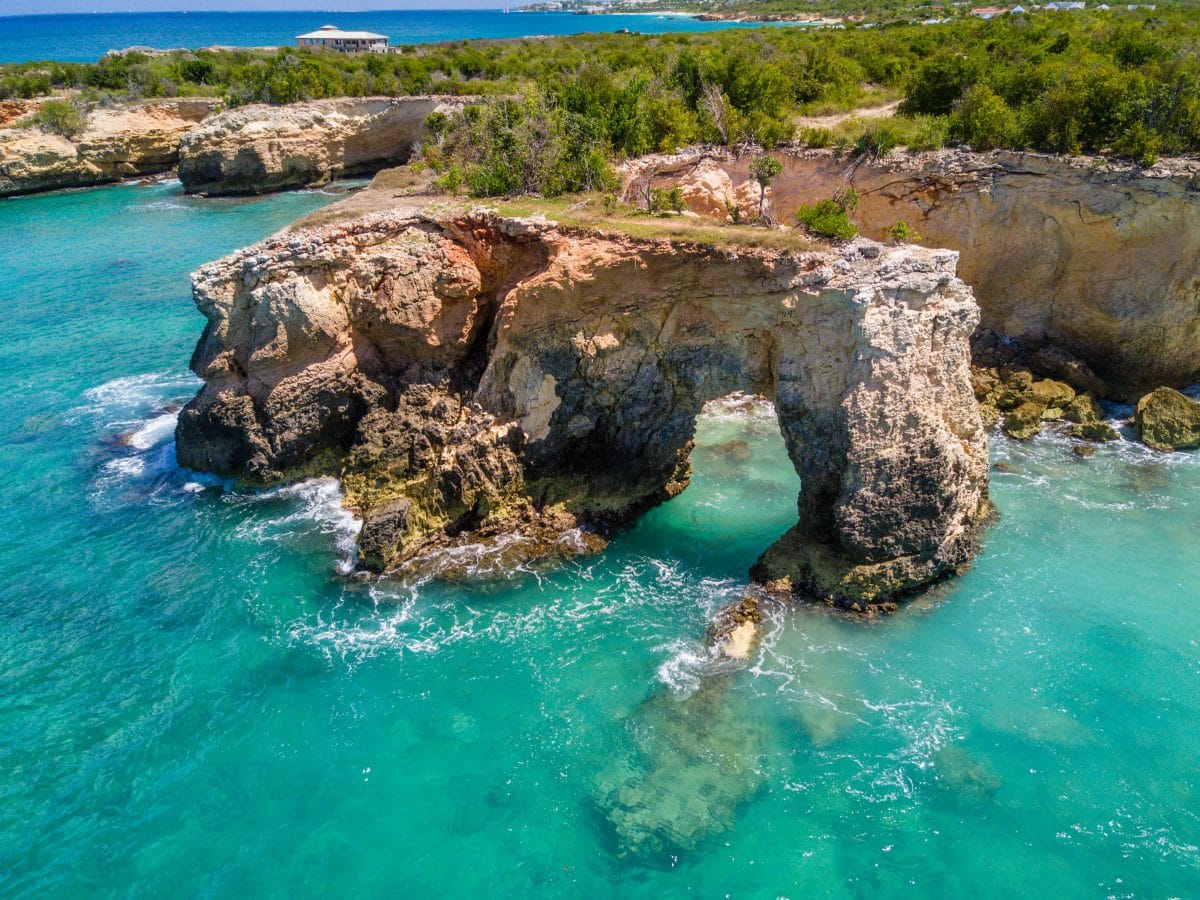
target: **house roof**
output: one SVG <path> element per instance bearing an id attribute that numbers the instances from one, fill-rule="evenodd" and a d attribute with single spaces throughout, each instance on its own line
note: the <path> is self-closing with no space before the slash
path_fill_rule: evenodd
<path id="1" fill-rule="evenodd" d="M 387 36 L 364 31 L 343 31 L 332 25 L 326 25 L 315 31 L 297 36 L 297 39 L 357 40 L 386 40 Z"/>

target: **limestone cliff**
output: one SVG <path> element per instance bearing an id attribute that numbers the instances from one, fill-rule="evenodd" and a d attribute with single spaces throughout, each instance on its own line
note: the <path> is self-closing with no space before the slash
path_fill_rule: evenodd
<path id="1" fill-rule="evenodd" d="M 191 193 L 222 194 L 257 194 L 323 183 L 340 176 L 371 174 L 385 167 L 407 161 L 424 136 L 424 119 L 433 112 L 455 113 L 466 102 L 462 97 L 426 97 L 325 99 L 283 106 L 253 105 L 230 110 L 213 117 L 183 140 L 178 174 L 186 190 Z"/>
<path id="2" fill-rule="evenodd" d="M 792 223 L 797 208 L 852 184 L 860 196 L 854 217 L 865 235 L 880 240 L 899 219 L 918 229 L 927 245 L 956 249 L 961 255 L 958 273 L 972 287 L 981 308 L 983 326 L 977 342 L 986 362 L 1004 362 L 1019 350 L 1043 374 L 1071 380 L 1076 387 L 1131 399 L 1160 384 L 1183 386 L 1200 379 L 1200 164 L 1176 160 L 1146 170 L 1094 159 L 1005 152 L 982 154 L 947 150 L 917 154 L 895 152 L 882 159 L 840 158 L 828 151 L 791 150 L 777 154 L 784 171 L 769 189 L 770 209 L 777 222 Z M 656 186 L 680 183 L 692 209 L 724 217 L 726 202 L 757 205 L 757 186 L 749 184 L 748 165 L 754 157 L 721 150 L 695 149 L 683 153 L 635 160 L 624 168 L 628 193 L 641 189 L 651 176 Z"/>
<path id="3" fill-rule="evenodd" d="M 988 483 L 985 438 L 969 379 L 968 338 L 978 319 L 969 289 L 954 276 L 956 253 L 908 247 L 887 249 L 866 240 L 826 252 L 726 249 L 613 235 L 479 213 L 423 214 L 398 210 L 284 234 L 203 268 L 194 278 L 195 301 L 209 320 L 191 365 L 207 384 L 181 415 L 176 442 L 181 464 L 264 483 L 321 472 L 341 476 L 350 505 L 363 515 L 363 562 L 373 569 L 391 569 L 457 536 L 547 524 L 554 534 L 576 524 L 599 534 L 684 487 L 696 414 L 705 402 L 741 389 L 771 397 L 802 484 L 799 523 L 755 570 L 778 590 L 803 592 L 848 605 L 887 600 L 955 570 L 970 558 Z"/>
<path id="4" fill-rule="evenodd" d="M 63 188 L 91 186 L 115 182 L 123 179 L 167 172 L 177 164 L 180 139 L 214 110 L 217 101 L 207 99 L 177 99 L 97 108 L 88 115 L 84 131 L 71 139 L 30 127 L 0 128 L 0 196 L 38 192 Z"/>

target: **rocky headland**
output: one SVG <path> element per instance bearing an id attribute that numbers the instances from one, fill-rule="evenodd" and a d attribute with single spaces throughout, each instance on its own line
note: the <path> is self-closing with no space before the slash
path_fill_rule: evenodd
<path id="1" fill-rule="evenodd" d="M 448 545 L 520 533 L 538 550 L 595 549 L 607 533 L 686 486 L 696 416 L 704 402 L 742 390 L 771 398 L 802 485 L 798 524 L 760 559 L 753 576 L 779 594 L 800 594 L 857 609 L 889 602 L 959 569 L 970 560 L 988 504 L 986 438 L 970 383 L 969 338 L 979 318 L 970 290 L 955 274 L 957 253 L 859 240 L 839 248 L 776 249 L 710 246 L 453 209 L 394 209 L 287 232 L 205 267 L 194 276 L 194 299 L 209 321 L 191 363 L 206 385 L 180 416 L 176 442 L 180 464 L 264 484 L 323 473 L 340 477 L 348 505 L 363 518 L 359 564 L 372 571 L 397 571 Z"/>
<path id="2" fill-rule="evenodd" d="M 322 184 L 338 177 L 373 174 L 384 168 L 407 162 L 426 135 L 425 119 L 432 112 L 451 114 L 460 111 L 468 100 L 460 97 L 423 96 L 325 99 L 282 106 L 252 105 L 221 112 L 184 136 L 180 149 L 179 176 L 187 192 L 214 195 L 249 195 Z"/>
<path id="3" fill-rule="evenodd" d="M 1131 401 L 1162 385 L 1182 388 L 1200 380 L 1200 163 L 1173 159 L 1147 169 L 1105 160 L 998 151 L 985 154 L 954 150 L 914 153 L 895 151 L 881 158 L 840 156 L 828 150 L 793 149 L 774 153 L 784 168 L 768 189 L 769 212 L 776 221 L 790 225 L 800 204 L 810 204 L 852 186 L 859 196 L 853 218 L 866 236 L 882 241 L 899 220 L 916 229 L 926 244 L 960 251 L 958 275 L 972 287 L 981 309 L 981 326 L 974 339 L 975 358 L 982 366 L 1025 366 L 1038 375 L 1066 382 L 1079 391 Z M 632 160 L 623 169 L 627 197 L 645 189 L 647 181 L 658 187 L 680 186 L 691 210 L 723 219 L 729 203 L 756 215 L 759 191 L 748 170 L 758 151 L 741 153 L 718 148 L 693 148 L 680 153 Z"/>
<path id="4" fill-rule="evenodd" d="M 171 170 L 177 165 L 179 145 L 184 135 L 212 113 L 218 101 L 205 98 L 153 101 L 98 107 L 87 113 L 83 130 L 71 138 L 22 123 L 35 107 L 17 109 L 15 104 L 9 108 L 8 127 L 0 128 L 0 196 L 34 193 L 64 188 L 97 186 L 130 178 L 160 174 Z"/>

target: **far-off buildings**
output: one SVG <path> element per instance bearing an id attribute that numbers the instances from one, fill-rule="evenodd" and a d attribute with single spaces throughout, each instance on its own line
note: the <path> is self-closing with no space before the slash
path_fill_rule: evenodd
<path id="1" fill-rule="evenodd" d="M 371 52 L 380 53 L 388 53 L 388 36 L 362 31 L 343 31 L 333 25 L 326 25 L 315 31 L 296 36 L 297 46 L 319 47 L 350 54 L 367 53 Z"/>

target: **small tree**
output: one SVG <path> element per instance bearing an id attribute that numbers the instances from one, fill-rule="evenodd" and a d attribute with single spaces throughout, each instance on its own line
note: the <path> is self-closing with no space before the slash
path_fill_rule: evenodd
<path id="1" fill-rule="evenodd" d="M 438 111 L 434 111 L 427 116 L 424 121 L 424 125 L 426 129 L 434 139 L 438 146 L 442 145 L 450 125 L 449 117 L 445 113 Z"/>
<path id="2" fill-rule="evenodd" d="M 765 155 L 754 160 L 750 166 L 750 173 L 760 188 L 759 217 L 763 219 L 765 203 L 765 192 L 773 180 L 782 173 L 782 164 L 775 158 Z"/>

